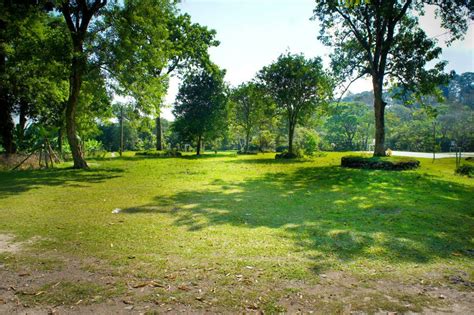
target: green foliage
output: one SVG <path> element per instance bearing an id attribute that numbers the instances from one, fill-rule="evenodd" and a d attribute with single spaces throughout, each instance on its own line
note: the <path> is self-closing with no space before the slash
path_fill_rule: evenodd
<path id="1" fill-rule="evenodd" d="M 249 82 L 241 85 L 231 91 L 230 101 L 232 129 L 238 136 L 239 140 L 242 139 L 244 144 L 240 151 L 245 152 L 249 152 L 252 138 L 256 136 L 260 142 L 265 142 L 269 130 L 264 127 L 266 122 L 271 119 L 271 117 L 274 111 L 274 105 L 268 97 L 266 96 L 262 87 L 253 82 Z"/>
<path id="2" fill-rule="evenodd" d="M 192 22 L 189 14 L 180 14 L 175 1 L 163 0 L 134 1 L 126 1 L 123 7 L 115 7 L 108 15 L 102 24 L 111 26 L 101 39 L 101 45 L 106 48 L 100 55 L 100 59 L 105 60 L 116 81 L 114 88 L 118 94 L 132 97 L 135 106 L 145 113 L 155 113 L 159 110 L 168 87 L 169 75 L 175 71 L 180 71 L 188 67 L 195 66 L 207 67 L 209 63 L 209 56 L 207 51 L 210 46 L 217 46 L 218 42 L 214 39 L 215 31 L 207 29 L 207 27 Z"/>
<path id="3" fill-rule="evenodd" d="M 325 134 L 325 142 L 333 144 L 332 149 L 339 151 L 362 150 L 367 150 L 368 142 L 373 132 L 373 113 L 367 105 L 355 102 L 344 102 L 336 104 L 331 104 L 328 117 L 323 126 Z"/>
<path id="4" fill-rule="evenodd" d="M 324 71 L 320 58 L 307 59 L 302 55 L 293 55 L 288 53 L 280 55 L 278 59 L 270 65 L 263 68 L 258 74 L 258 78 L 261 84 L 270 97 L 275 103 L 281 115 L 286 117 L 288 126 L 289 153 L 293 153 L 293 139 L 296 123 L 303 124 L 309 119 L 316 108 L 325 106 L 332 95 L 332 81 L 328 74 Z"/>
<path id="5" fill-rule="evenodd" d="M 296 133 L 295 140 L 296 148 L 303 151 L 304 155 L 313 156 L 315 152 L 319 150 L 319 145 L 320 139 L 318 134 L 314 130 L 306 128 L 297 128 Z"/>
<path id="6" fill-rule="evenodd" d="M 173 112 L 176 118 L 172 128 L 180 135 L 182 141 L 195 141 L 200 142 L 203 138 L 207 141 L 211 141 L 223 133 L 227 127 L 228 104 L 227 87 L 224 81 L 224 71 L 215 67 L 212 71 L 208 71 L 201 69 L 188 73 L 184 78 L 176 98 L 176 103 Z"/>
<path id="7" fill-rule="evenodd" d="M 459 175 L 462 175 L 470 177 L 474 177 L 474 165 L 464 164 L 456 168 L 455 173 Z"/>

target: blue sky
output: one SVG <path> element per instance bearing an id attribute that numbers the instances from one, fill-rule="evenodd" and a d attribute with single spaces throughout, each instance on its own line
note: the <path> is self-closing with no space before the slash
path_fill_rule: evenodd
<path id="1" fill-rule="evenodd" d="M 308 57 L 321 56 L 327 66 L 329 49 L 318 42 L 317 37 L 319 29 L 318 22 L 310 20 L 315 0 L 182 0 L 180 7 L 182 11 L 191 15 L 192 20 L 216 30 L 218 40 L 222 43 L 217 47 L 210 49 L 211 59 L 222 68 L 227 69 L 226 80 L 233 86 L 252 79 L 258 70 L 275 60 L 279 55 L 287 50 L 293 53 L 303 53 Z M 466 38 L 461 42 L 456 42 L 449 47 L 445 46 L 443 40 L 447 36 L 442 34 L 446 31 L 438 27 L 439 23 L 434 18 L 433 10 L 428 9 L 427 14 L 421 18 L 422 26 L 430 36 L 437 36 L 443 49 L 443 59 L 448 60 L 447 70 L 454 70 L 459 73 L 469 71 L 474 71 L 474 25 L 471 24 Z M 178 88 L 178 79 L 172 79 L 166 102 L 172 104 Z M 371 89 L 370 84 L 367 80 L 360 80 L 351 87 L 351 92 L 358 92 Z M 167 108 L 163 113 L 163 118 L 172 119 L 171 109 Z"/>

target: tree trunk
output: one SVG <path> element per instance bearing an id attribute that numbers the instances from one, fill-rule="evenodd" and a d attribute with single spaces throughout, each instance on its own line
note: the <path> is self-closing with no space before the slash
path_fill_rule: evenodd
<path id="1" fill-rule="evenodd" d="M 119 155 L 122 156 L 124 147 L 124 127 L 123 122 L 124 116 L 123 111 L 123 107 L 121 107 L 120 112 L 119 124 L 120 126 L 120 140 Z"/>
<path id="2" fill-rule="evenodd" d="M 244 152 L 247 152 L 245 153 L 249 152 L 249 148 L 250 136 L 250 131 L 248 130 L 247 132 L 246 130 L 245 146 Z"/>
<path id="3" fill-rule="evenodd" d="M 199 134 L 198 139 L 196 151 L 196 155 L 200 155 L 201 153 L 202 140 L 202 136 L 200 135 Z"/>
<path id="4" fill-rule="evenodd" d="M 63 128 L 61 125 L 58 129 L 58 151 L 60 155 L 61 158 L 63 158 Z"/>
<path id="5" fill-rule="evenodd" d="M 20 101 L 19 123 L 18 127 L 18 145 L 20 145 L 21 146 L 24 139 L 25 128 L 27 120 L 27 115 L 28 103 L 22 100 L 23 101 Z"/>
<path id="6" fill-rule="evenodd" d="M 290 120 L 289 119 L 288 137 L 289 144 L 288 147 L 288 152 L 289 154 L 293 154 L 293 139 L 294 135 L 295 123 Z"/>
<path id="7" fill-rule="evenodd" d="M 384 117 L 384 113 L 386 104 L 383 100 L 383 88 L 382 81 L 383 80 L 374 75 L 373 79 L 374 101 L 375 127 L 375 139 L 374 156 L 385 156 L 385 138 Z"/>
<path id="8" fill-rule="evenodd" d="M 86 61 L 83 53 L 82 40 L 73 39 L 74 45 L 74 55 L 72 59 L 70 82 L 70 91 L 66 111 L 66 128 L 68 140 L 73 158 L 74 163 L 73 168 L 80 169 L 89 168 L 85 160 L 84 161 L 83 153 L 80 146 L 79 139 L 77 134 L 75 117 L 82 80 L 82 76 L 85 66 Z"/>
<path id="9" fill-rule="evenodd" d="M 156 150 L 160 151 L 163 150 L 163 137 L 161 121 L 161 117 L 160 113 L 158 113 L 156 119 Z"/>
<path id="10" fill-rule="evenodd" d="M 11 112 L 12 108 L 8 98 L 8 94 L 6 89 L 3 83 L 0 86 L 0 131 L 1 141 L 4 148 L 7 154 L 13 153 L 17 152 L 15 146 L 13 139 L 13 135 L 14 123 L 12 119 Z M 5 47 L 0 47 L 0 76 L 4 77 L 3 76 L 6 71 L 6 57 L 4 48 Z M 4 31 L 6 28 L 6 21 L 0 20 L 0 35 L 3 35 Z M 0 39 L 2 46 L 4 45 L 4 38 Z M 9 2 L 5 2 L 4 6 L 7 7 L 8 3 Z"/>
<path id="11" fill-rule="evenodd" d="M 7 154 L 12 154 L 16 152 L 16 147 L 13 140 L 13 136 L 14 124 L 13 120 L 11 116 L 10 109 L 11 108 L 8 103 L 7 95 L 0 95 L 0 129 L 2 140 L 2 144 Z"/>

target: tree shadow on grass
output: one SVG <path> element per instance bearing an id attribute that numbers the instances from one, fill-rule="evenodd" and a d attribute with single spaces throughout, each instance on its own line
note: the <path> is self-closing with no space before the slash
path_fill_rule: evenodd
<path id="1" fill-rule="evenodd" d="M 0 199 L 15 195 L 37 188 L 44 186 L 79 186 L 81 187 L 88 186 L 87 184 L 99 183 L 114 178 L 119 177 L 123 170 L 116 168 L 94 168 L 86 170 L 79 170 L 60 168 L 55 169 L 41 170 L 32 170 L 16 172 L 12 171 L 0 172 Z"/>
<path id="2" fill-rule="evenodd" d="M 332 166 L 320 167 L 302 167 L 291 173 L 271 173 L 239 183 L 217 180 L 211 183 L 207 190 L 182 192 L 168 198 L 158 196 L 150 204 L 126 209 L 124 213 L 164 213 L 173 217 L 175 225 L 187 227 L 188 231 L 197 231 L 220 225 L 231 225 L 247 229 L 265 227 L 281 230 L 283 236 L 293 241 L 297 250 L 304 249 L 315 263 L 315 271 L 321 270 L 330 257 L 339 261 L 350 261 L 363 257 L 390 263 L 403 262 L 426 263 L 438 258 L 453 257 L 453 253 L 465 255 L 471 250 L 474 227 L 473 213 L 474 191 L 472 187 L 413 172 L 394 172 L 348 169 Z"/>

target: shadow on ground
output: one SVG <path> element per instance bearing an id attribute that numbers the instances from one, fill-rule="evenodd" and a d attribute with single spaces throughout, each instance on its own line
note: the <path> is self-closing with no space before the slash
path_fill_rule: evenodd
<path id="1" fill-rule="evenodd" d="M 123 171 L 122 169 L 114 168 L 94 168 L 87 170 L 78 170 L 61 168 L 61 169 L 38 170 L 18 171 L 10 171 L 0 172 L 0 199 L 15 195 L 43 186 L 79 186 L 84 187 L 90 184 L 102 182 L 109 179 L 119 177 Z"/>
<path id="2" fill-rule="evenodd" d="M 247 229 L 265 227 L 281 230 L 283 235 L 293 241 L 297 249 L 305 250 L 315 263 L 314 272 L 321 271 L 329 256 L 342 262 L 364 257 L 391 263 L 400 262 L 425 263 L 435 259 L 464 255 L 468 256 L 472 247 L 471 239 L 474 231 L 473 216 L 474 193 L 471 187 L 443 180 L 439 178 L 414 172 L 392 172 L 346 169 L 335 166 L 321 167 L 301 167 L 293 173 L 271 173 L 239 183 L 216 180 L 200 191 L 185 191 L 168 198 L 157 196 L 152 203 L 127 209 L 123 212 L 130 214 L 152 213 L 164 213 L 173 217 L 175 225 L 185 227 L 190 231 L 197 231 L 219 225 L 232 225 Z"/>

